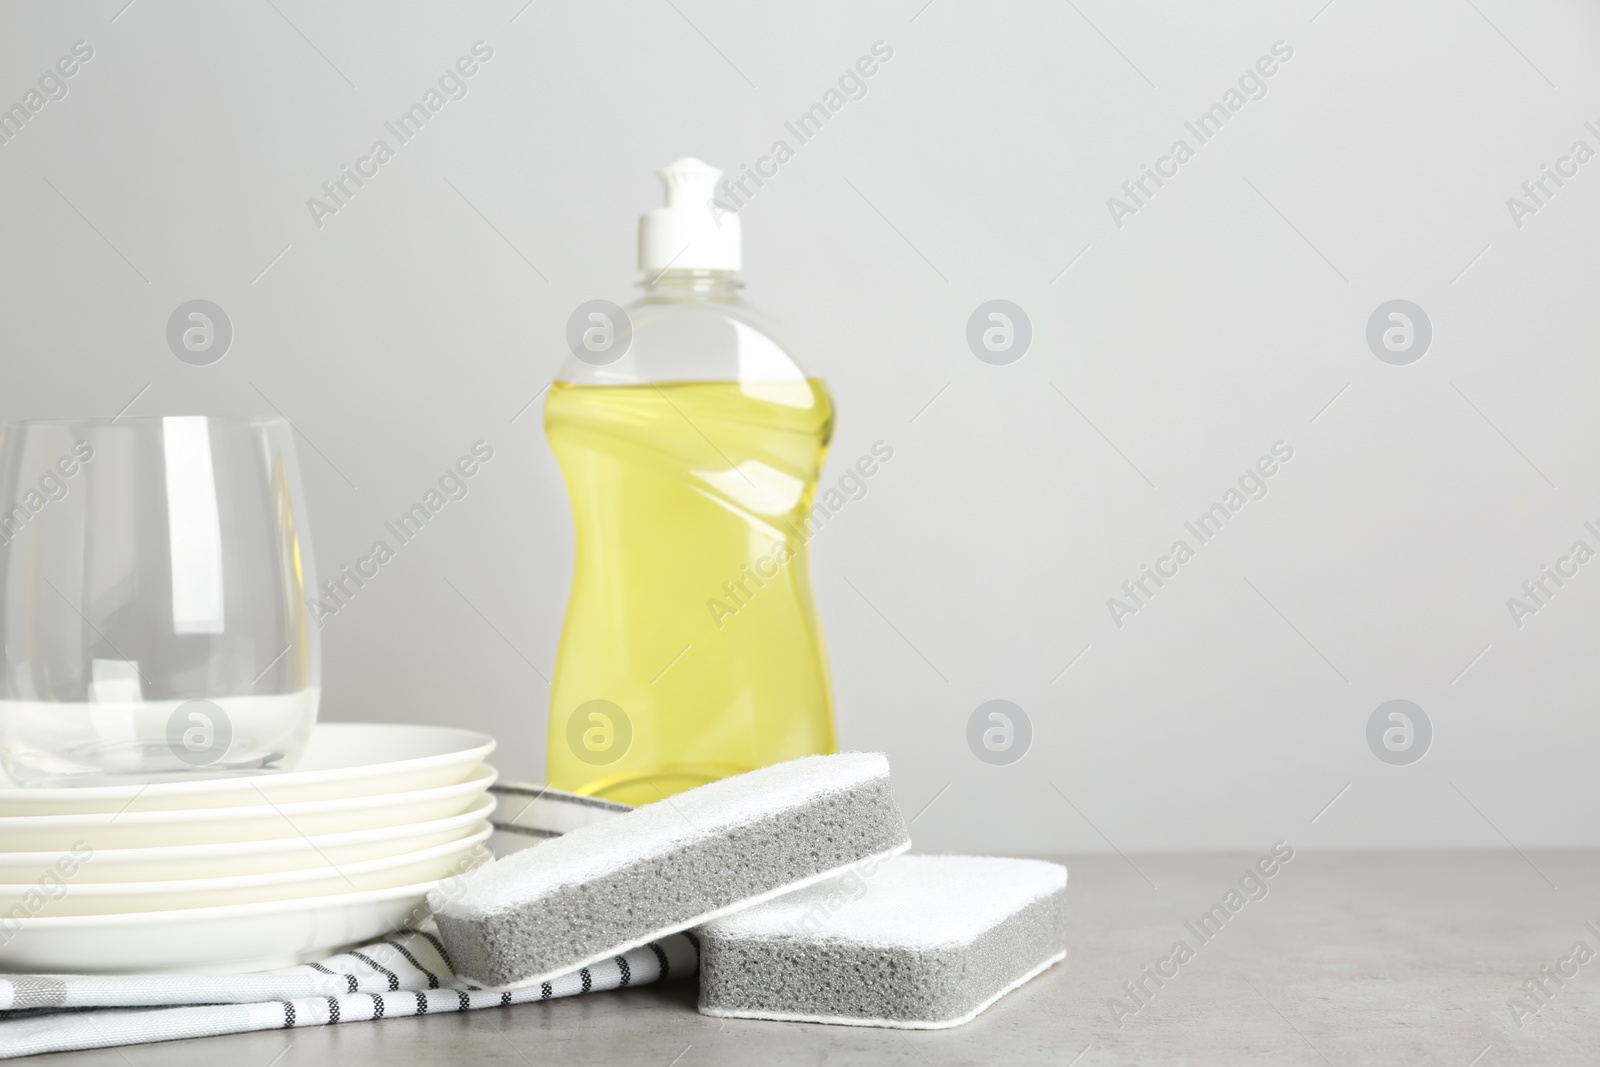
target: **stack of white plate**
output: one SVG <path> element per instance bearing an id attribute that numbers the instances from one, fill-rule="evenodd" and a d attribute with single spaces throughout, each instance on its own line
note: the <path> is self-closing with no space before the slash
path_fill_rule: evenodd
<path id="1" fill-rule="evenodd" d="M 237 972 L 287 966 L 314 960 L 427 918 L 425 896 L 434 886 L 487 860 L 495 769 L 484 763 L 495 743 L 484 734 L 444 727 L 319 723 L 299 767 L 291 772 L 143 785 L 64 788 L 19 787 L 0 776 L 0 971 L 16 973 Z"/>

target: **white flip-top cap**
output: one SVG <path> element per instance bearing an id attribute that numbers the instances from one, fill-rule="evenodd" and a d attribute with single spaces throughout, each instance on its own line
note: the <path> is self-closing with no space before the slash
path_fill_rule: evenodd
<path id="1" fill-rule="evenodd" d="M 665 206 L 642 214 L 639 225 L 639 269 L 651 273 L 674 269 L 739 270 L 741 265 L 741 239 L 739 217 L 712 204 L 722 171 L 692 157 L 684 157 L 656 172 L 665 189 Z"/>

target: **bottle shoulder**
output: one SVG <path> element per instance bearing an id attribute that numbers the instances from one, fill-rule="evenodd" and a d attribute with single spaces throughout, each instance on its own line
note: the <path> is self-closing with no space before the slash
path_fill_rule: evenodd
<path id="1" fill-rule="evenodd" d="M 645 296 L 623 308 L 628 321 L 614 325 L 619 336 L 626 332 L 621 355 L 568 356 L 555 380 L 572 384 L 597 385 L 668 381 L 779 381 L 812 377 L 789 332 L 745 300 L 660 300 Z"/>

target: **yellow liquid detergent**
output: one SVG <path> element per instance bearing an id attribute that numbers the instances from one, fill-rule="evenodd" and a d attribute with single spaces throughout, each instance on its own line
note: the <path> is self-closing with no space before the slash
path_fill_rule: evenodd
<path id="1" fill-rule="evenodd" d="M 548 772 L 551 786 L 632 804 L 648 803 L 712 780 L 803 755 L 836 751 L 831 688 L 809 574 L 805 527 L 833 426 L 833 406 L 822 380 L 665 382 L 630 385 L 553 385 L 546 405 L 545 429 L 567 482 L 577 525 L 575 575 L 552 687 Z"/>

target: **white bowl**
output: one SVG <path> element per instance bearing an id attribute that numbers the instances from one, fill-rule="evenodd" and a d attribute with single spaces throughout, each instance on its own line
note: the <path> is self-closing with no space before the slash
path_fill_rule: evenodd
<path id="1" fill-rule="evenodd" d="M 493 768 L 484 766 L 473 780 L 434 788 L 372 796 L 234 807 L 115 813 L 0 817 L 0 842 L 6 850 L 59 852 L 160 846 L 191 845 L 306 837 L 428 821 L 464 813 L 480 804 L 484 792 L 497 776 Z"/>
<path id="2" fill-rule="evenodd" d="M 32 916 L 0 936 L 0 972 L 45 974 L 56 973 L 100 974 L 173 972 L 194 973 L 239 973 L 287 967 L 324 958 L 341 948 L 372 941 L 384 934 L 421 921 L 429 914 L 425 895 L 439 883 L 432 881 L 394 888 L 303 899 L 154 912 L 87 916 Z"/>
<path id="3" fill-rule="evenodd" d="M 485 843 L 492 829 L 486 824 L 480 824 L 476 831 L 448 843 L 380 859 L 293 871 L 223 877 L 141 882 L 78 883 L 68 874 L 24 884 L 0 884 L 0 914 L 26 914 L 31 918 L 149 912 L 320 897 L 384 889 L 463 874 L 491 858 Z"/>
<path id="4" fill-rule="evenodd" d="M 475 833 L 494 810 L 494 799 L 486 796 L 470 811 L 441 819 L 343 833 L 260 841 L 244 841 L 196 845 L 96 850 L 90 863 L 79 863 L 71 884 L 211 878 L 300 870 L 386 858 L 447 843 Z M 58 851 L 36 852 L 0 852 L 0 883 L 33 884 L 70 853 Z"/>
<path id="5" fill-rule="evenodd" d="M 266 800 L 281 804 L 425 789 L 469 780 L 496 745 L 492 738 L 480 733 L 448 727 L 397 724 L 317 723 L 297 770 L 130 785 L 49 787 L 17 786 L 0 774 L 0 817 L 66 814 L 132 812 L 249 805 Z"/>

